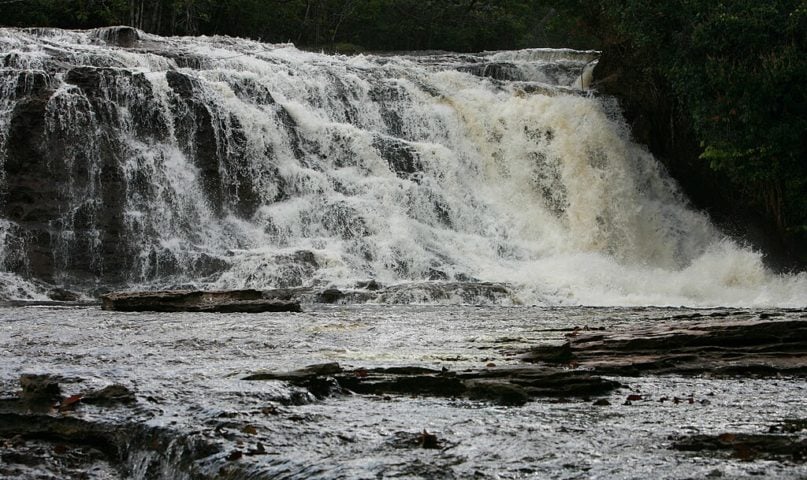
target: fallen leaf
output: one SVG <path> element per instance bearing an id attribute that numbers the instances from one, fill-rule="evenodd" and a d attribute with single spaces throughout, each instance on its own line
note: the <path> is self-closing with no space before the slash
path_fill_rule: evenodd
<path id="1" fill-rule="evenodd" d="M 726 443 L 730 443 L 735 441 L 737 436 L 731 433 L 723 433 L 717 437 L 720 442 Z"/>
<path id="2" fill-rule="evenodd" d="M 227 461 L 236 461 L 242 458 L 243 457 L 243 453 L 242 452 L 238 450 L 233 450 L 226 458 Z"/>
<path id="3" fill-rule="evenodd" d="M 257 428 L 251 425 L 246 425 L 248 426 L 243 427 L 242 432 L 251 435 L 257 435 Z"/>
<path id="4" fill-rule="evenodd" d="M 632 394 L 627 397 L 628 402 L 629 401 L 635 401 L 642 400 L 642 396 L 637 394 Z"/>
<path id="5" fill-rule="evenodd" d="M 65 411 L 74 410 L 79 402 L 80 402 L 83 396 L 83 395 L 79 394 L 68 397 L 61 401 L 59 408 L 60 411 Z"/>

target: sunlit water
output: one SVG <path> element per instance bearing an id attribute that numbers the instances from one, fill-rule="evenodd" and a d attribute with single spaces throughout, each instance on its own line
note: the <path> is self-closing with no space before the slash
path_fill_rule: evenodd
<path id="1" fill-rule="evenodd" d="M 0 308 L 0 386 L 6 396 L 16 390 L 20 373 L 50 373 L 74 379 L 63 384 L 66 395 L 119 382 L 137 392 L 138 406 L 111 411 L 85 406 L 72 415 L 122 422 L 140 422 L 168 428 L 182 438 L 197 437 L 224 447 L 222 453 L 202 462 L 209 473 L 232 464 L 224 458 L 233 449 L 247 450 L 262 442 L 269 454 L 240 459 L 239 465 L 261 478 L 701 478 L 719 471 L 725 478 L 805 478 L 807 466 L 767 461 L 744 462 L 722 454 L 709 455 L 672 451 L 670 435 L 736 432 L 762 433 L 783 418 L 804 418 L 807 387 L 803 379 L 712 379 L 703 377 L 617 378 L 628 387 L 609 396 L 611 406 L 599 407 L 584 399 L 560 403 L 539 399 L 520 407 L 504 407 L 468 400 L 408 397 L 338 396 L 319 401 L 279 381 L 241 381 L 245 375 L 262 370 L 283 371 L 334 360 L 346 367 L 418 365 L 453 369 L 519 363 L 516 354 L 536 344 L 561 341 L 565 332 L 575 326 L 604 327 L 613 330 L 668 321 L 684 326 L 687 314 L 711 312 L 674 309 L 633 309 L 424 306 L 311 306 L 303 314 L 173 314 L 104 312 L 95 308 Z M 424 429 L 437 435 L 442 448 L 428 451 L 405 443 Z M 695 404 L 657 403 L 661 396 L 695 397 Z M 627 394 L 640 393 L 648 400 L 623 406 Z M 768 311 L 784 318 L 804 318 L 804 312 Z M 735 315 L 755 319 L 756 311 L 737 311 Z M 242 431 L 248 425 L 255 427 L 255 436 Z M 261 413 L 273 405 L 279 414 Z"/>

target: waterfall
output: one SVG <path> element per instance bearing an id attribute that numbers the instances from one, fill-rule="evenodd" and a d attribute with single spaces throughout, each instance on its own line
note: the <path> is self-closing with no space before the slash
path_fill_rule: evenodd
<path id="1" fill-rule="evenodd" d="M 775 276 L 764 268 L 760 254 L 733 242 L 714 228 L 706 216 L 690 208 L 661 166 L 645 149 L 633 143 L 614 101 L 585 91 L 597 52 L 541 49 L 484 53 L 334 56 L 228 37 L 166 38 L 120 28 L 77 31 L 46 29 L 0 29 L 0 280 L 7 297 L 40 298 L 44 284 L 89 291 L 99 288 L 238 288 L 333 287 L 348 289 L 372 279 L 383 285 L 491 282 L 506 285 L 509 293 L 501 302 L 518 304 L 803 306 L 807 290 L 806 275 Z"/>

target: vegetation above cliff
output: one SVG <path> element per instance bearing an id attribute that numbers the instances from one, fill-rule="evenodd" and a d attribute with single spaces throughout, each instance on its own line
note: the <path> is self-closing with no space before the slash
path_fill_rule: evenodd
<path id="1" fill-rule="evenodd" d="M 564 3 L 568 11 L 581 16 L 592 33 L 603 41 L 602 49 L 624 68 L 632 69 L 631 78 L 645 94 L 652 90 L 674 102 L 676 113 L 694 133 L 702 162 L 706 162 L 721 181 L 724 200 L 753 213 L 761 213 L 776 230 L 790 258 L 799 257 L 803 265 L 807 251 L 807 88 L 807 5 L 801 0 L 772 0 L 765 2 L 749 0 L 677 0 L 662 2 L 651 0 L 572 0 Z"/>
<path id="2" fill-rule="evenodd" d="M 509 49 L 540 45 L 587 46 L 593 41 L 574 26 L 575 16 L 558 16 L 558 10 L 545 0 L 69 0 L 0 0 L 0 23 L 7 26 L 56 26 L 64 28 L 86 28 L 123 24 L 161 35 L 222 34 L 260 39 L 270 42 L 293 42 L 301 47 L 331 50 L 428 50 L 477 51 L 489 49 Z"/>

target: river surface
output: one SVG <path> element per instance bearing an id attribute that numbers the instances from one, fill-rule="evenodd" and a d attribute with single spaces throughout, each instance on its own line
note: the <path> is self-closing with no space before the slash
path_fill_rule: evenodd
<path id="1" fill-rule="evenodd" d="M 715 477 L 806 478 L 807 465 L 770 461 L 743 461 L 724 455 L 681 452 L 670 449 L 674 437 L 691 434 L 762 433 L 785 418 L 804 418 L 807 383 L 798 377 L 775 379 L 687 377 L 614 378 L 626 387 L 608 396 L 609 406 L 594 406 L 591 400 L 537 400 L 516 408 L 463 399 L 346 395 L 317 400 L 306 391 L 278 381 L 243 381 L 244 376 L 259 371 L 287 371 L 318 363 L 337 362 L 347 368 L 411 365 L 453 369 L 518 364 L 518 355 L 537 343 L 559 343 L 572 327 L 623 329 L 632 325 L 668 322 L 678 325 L 716 313 L 736 318 L 755 318 L 762 314 L 793 319 L 806 316 L 802 310 L 700 310 L 661 308 L 567 308 L 379 305 L 331 306 L 308 305 L 304 313 L 242 315 L 238 314 L 125 313 L 101 311 L 98 307 L 0 307 L 0 390 L 5 398 L 17 391 L 21 373 L 47 373 L 61 376 L 64 396 L 119 382 L 137 392 L 137 405 L 110 410 L 85 405 L 69 415 L 96 421 L 147 425 L 167 429 L 179 443 L 195 439 L 219 446 L 221 451 L 196 461 L 196 468 L 210 476 L 238 464 L 241 478 L 691 478 Z M 84 473 L 88 478 L 124 478 L 113 467 L 98 465 Z M 438 437 L 438 449 L 418 448 L 417 437 L 424 429 Z M 254 450 L 260 442 L 266 453 L 228 461 L 228 452 Z M 180 465 L 165 464 L 162 478 L 187 478 Z M 18 467 L 16 478 L 52 478 L 40 470 Z M 129 460 L 133 478 L 152 478 L 135 467 L 154 451 Z M 692 403 L 657 402 L 663 396 L 695 399 Z M 624 404 L 629 394 L 642 394 L 643 401 Z"/>

